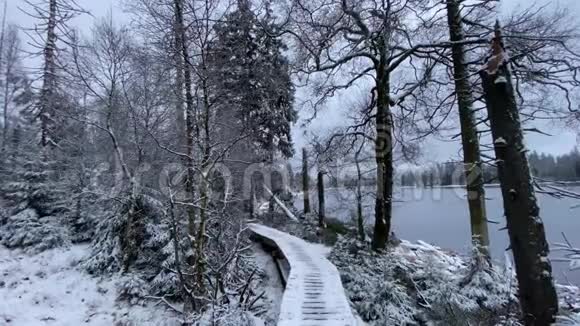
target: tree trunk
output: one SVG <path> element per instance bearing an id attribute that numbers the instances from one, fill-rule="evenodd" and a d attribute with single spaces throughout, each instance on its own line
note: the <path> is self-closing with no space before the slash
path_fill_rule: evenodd
<path id="1" fill-rule="evenodd" d="M 4 94 L 3 113 L 3 136 L 2 147 L 0 150 L 0 152 L 3 152 L 5 148 L 8 141 L 8 131 L 9 127 L 8 114 L 8 80 L 9 76 L 8 73 L 5 76 L 4 84 L 5 90 Z M 0 34 L 0 71 L 2 70 L 2 66 L 4 53 L 4 46 L 6 34 L 6 28 L 7 2 L 5 1 L 4 3 Z M 8 62 L 6 66 L 9 66 Z"/>
<path id="2" fill-rule="evenodd" d="M 200 221 L 198 229 L 198 233 L 196 239 L 197 243 L 196 252 L 196 296 L 199 298 L 205 296 L 204 273 L 205 275 L 205 260 L 206 227 L 208 216 L 208 210 L 210 202 L 209 193 L 210 189 L 209 178 L 211 174 L 210 168 L 211 150 L 210 119 L 210 111 L 209 88 L 205 79 L 202 81 L 203 101 L 204 106 L 203 119 L 203 158 L 201 163 L 203 174 L 201 177 L 200 196 L 201 200 L 200 217 Z"/>
<path id="3" fill-rule="evenodd" d="M 357 207 L 357 225 L 359 237 L 361 241 L 365 241 L 365 237 L 366 237 L 364 228 L 364 224 L 362 204 L 362 191 L 361 187 L 362 179 L 362 175 L 360 165 L 359 156 L 362 145 L 355 155 L 355 161 L 357 173 L 356 195 Z"/>
<path id="4" fill-rule="evenodd" d="M 250 183 L 250 199 L 248 205 L 249 203 L 249 210 L 250 216 L 252 219 L 256 217 L 257 216 L 256 212 L 255 201 L 256 196 L 255 195 L 255 186 L 253 178 L 251 178 Z"/>
<path id="5" fill-rule="evenodd" d="M 185 99 L 183 93 L 185 88 L 184 83 L 184 64 L 182 54 L 182 50 L 181 37 L 179 37 L 180 31 L 178 20 L 175 18 L 174 27 L 174 57 L 176 74 L 175 77 L 175 83 L 176 87 L 175 91 L 176 99 L 176 118 L 175 122 L 176 130 L 176 135 L 178 135 L 177 146 L 178 144 L 179 151 L 183 151 L 184 147 L 185 139 L 178 136 L 186 133 L 185 113 L 184 108 Z"/>
<path id="6" fill-rule="evenodd" d="M 324 184 L 324 173 L 321 171 L 319 171 L 317 177 L 318 202 L 319 206 L 318 219 L 318 223 L 320 227 L 325 227 L 325 205 Z"/>
<path id="7" fill-rule="evenodd" d="M 57 23 L 57 0 L 50 0 L 49 4 L 48 15 L 46 43 L 44 50 L 44 60 L 43 83 L 40 102 L 40 112 L 39 114 L 41 122 L 41 143 L 44 148 L 52 141 L 51 136 L 54 120 L 54 106 L 55 79 L 56 67 L 55 56 L 57 37 L 55 30 Z"/>
<path id="8" fill-rule="evenodd" d="M 183 14 L 183 0 L 174 0 L 175 28 L 175 39 L 176 49 L 180 56 L 181 67 L 182 71 L 175 76 L 178 78 L 184 77 L 182 81 L 177 80 L 178 85 L 181 83 L 184 88 L 185 96 L 185 141 L 187 157 L 184 162 L 186 167 L 186 175 L 184 189 L 188 200 L 193 204 L 195 197 L 195 191 L 194 150 L 193 152 L 194 144 L 195 127 L 194 114 L 194 101 L 192 93 L 192 86 L 191 65 L 189 57 L 184 19 Z M 198 249 L 194 241 L 196 234 L 195 222 L 196 218 L 196 211 L 194 206 L 187 206 L 186 208 L 188 219 L 188 234 L 193 252 L 196 253 Z M 188 313 L 199 307 L 191 296 L 184 297 L 184 311 Z M 201 285 L 195 279 L 194 290 L 198 290 Z"/>
<path id="9" fill-rule="evenodd" d="M 392 116 L 389 105 L 389 93 L 390 89 L 389 80 L 389 74 L 386 70 L 384 60 L 382 60 L 377 70 L 377 104 L 375 152 L 377 167 L 377 187 L 375 207 L 375 222 L 373 236 L 372 246 L 374 250 L 380 250 L 385 248 L 388 242 L 389 238 L 391 224 L 393 181 L 392 129 Z"/>
<path id="10" fill-rule="evenodd" d="M 452 47 L 452 56 L 454 68 L 455 89 L 457 97 L 460 121 L 462 142 L 467 195 L 470 217 L 473 246 L 487 257 L 489 256 L 488 251 L 489 239 L 486 214 L 484 185 L 478 136 L 473 107 L 473 100 L 465 60 L 465 52 L 463 44 L 455 43 Z M 464 39 L 458 0 L 447 0 L 447 12 L 450 38 L 451 42 L 460 42 Z"/>
<path id="11" fill-rule="evenodd" d="M 193 150 L 194 144 L 194 131 L 195 127 L 194 116 L 194 101 L 192 93 L 192 83 L 191 68 L 186 38 L 184 18 L 183 17 L 183 0 L 174 0 L 175 22 L 176 44 L 179 44 L 179 48 L 183 65 L 183 84 L 185 88 L 186 116 L 186 135 L 185 135 L 187 150 L 186 168 L 187 170 L 185 184 L 185 191 L 190 201 L 193 202 L 195 198 L 195 189 L 194 184 L 195 180 L 194 161 L 194 154 Z M 195 226 L 196 212 L 193 206 L 187 206 L 188 222 L 188 233 L 192 240 L 195 236 Z"/>
<path id="12" fill-rule="evenodd" d="M 309 184 L 308 165 L 307 152 L 306 148 L 303 148 L 302 153 L 302 170 L 303 188 L 304 212 L 305 214 L 310 213 L 309 189 Z"/>
<path id="13" fill-rule="evenodd" d="M 5 72 L 4 91 L 3 115 L 4 122 L 2 150 L 0 152 L 4 150 L 7 145 L 8 139 L 8 132 L 10 127 L 9 120 L 8 112 L 10 100 L 10 95 L 9 97 L 10 89 L 10 84 L 8 80 L 9 77 L 12 73 L 12 67 L 11 63 L 7 63 Z M 0 50 L 1 52 L 1 47 Z"/>
<path id="14" fill-rule="evenodd" d="M 549 249 L 534 190 L 529 169 L 520 121 L 509 70 L 503 59 L 499 26 L 496 26 L 496 37 L 494 41 L 494 55 L 488 64 L 488 68 L 480 72 L 492 132 L 504 207 L 511 247 L 513 254 L 519 287 L 519 297 L 525 325 L 551 325 L 558 310 L 558 302 L 552 276 L 552 269 L 548 257 Z"/>

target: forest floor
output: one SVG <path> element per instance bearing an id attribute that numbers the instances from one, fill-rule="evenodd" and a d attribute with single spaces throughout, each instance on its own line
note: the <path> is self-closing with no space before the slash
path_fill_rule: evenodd
<path id="1" fill-rule="evenodd" d="M 469 286 L 460 286 L 463 276 L 469 272 L 467 259 L 423 242 L 413 243 L 403 241 L 387 255 L 376 255 L 365 250 L 366 245 L 339 236 L 339 241 L 332 247 L 321 244 L 312 244 L 311 250 L 328 257 L 337 266 L 343 277 L 343 284 L 354 308 L 372 325 L 392 324 L 422 316 L 427 320 L 438 320 L 440 325 L 447 322 L 439 314 L 451 307 L 464 318 L 472 315 L 470 307 L 476 307 L 479 297 L 484 296 L 492 306 L 501 306 L 510 295 L 515 295 L 512 282 L 506 282 L 512 272 L 506 267 L 501 275 L 484 275 L 473 280 Z M 102 278 L 93 277 L 80 267 L 80 263 L 90 254 L 90 247 L 86 245 L 75 245 L 70 247 L 51 249 L 34 255 L 0 246 L 0 325 L 13 326 L 39 326 L 46 325 L 75 326 L 80 325 L 105 326 L 174 326 L 181 325 L 181 318 L 165 304 L 157 300 L 147 300 L 141 304 L 133 305 L 117 299 L 121 276 Z M 257 326 L 276 325 L 283 289 L 276 267 L 269 255 L 257 245 L 253 245 L 253 258 L 265 276 L 257 287 L 257 292 L 265 291 L 260 310 L 255 312 L 252 324 Z M 559 325 L 580 325 L 580 289 L 574 286 L 559 286 L 560 306 L 564 315 Z M 314 229 L 301 235 L 312 243 L 321 238 Z M 287 226 L 286 232 L 303 231 L 304 225 Z M 239 325 L 234 322 L 226 325 Z"/>
<path id="2" fill-rule="evenodd" d="M 165 305 L 153 300 L 142 305 L 131 305 L 117 300 L 119 277 L 99 278 L 90 275 L 80 267 L 80 262 L 90 254 L 90 247 L 86 245 L 76 245 L 66 248 L 51 249 L 37 254 L 30 254 L 18 249 L 8 249 L 0 244 L 0 325 L 31 326 L 51 325 L 68 326 L 86 325 L 99 326 L 138 326 L 143 325 L 168 326 L 181 325 L 180 317 Z M 252 248 L 252 257 L 266 275 L 258 286 L 260 291 L 265 291 L 262 302 L 263 309 L 254 320 L 254 325 L 276 325 L 281 301 L 284 291 L 281 280 L 273 260 L 259 245 L 255 244 Z M 327 256 L 332 248 L 319 244 L 312 244 L 312 250 Z"/>
<path id="3" fill-rule="evenodd" d="M 89 247 L 85 245 L 78 245 L 68 248 L 53 249 L 34 255 L 29 255 L 20 250 L 10 250 L 0 246 L 0 325 L 35 326 L 48 325 L 71 326 L 86 325 L 101 326 L 129 326 L 136 325 L 167 326 L 180 325 L 179 319 L 174 313 L 153 301 L 142 306 L 138 305 L 132 306 L 117 301 L 116 279 L 99 279 L 89 275 L 78 267 L 79 262 L 89 253 Z"/>

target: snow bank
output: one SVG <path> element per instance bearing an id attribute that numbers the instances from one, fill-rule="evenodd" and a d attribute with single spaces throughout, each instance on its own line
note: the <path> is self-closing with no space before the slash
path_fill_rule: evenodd
<path id="1" fill-rule="evenodd" d="M 52 249 L 33 256 L 28 255 L 19 250 L 9 250 L 0 246 L 0 325 L 32 326 L 45 325 L 73 326 L 84 325 L 106 326 L 115 325 L 136 325 L 167 326 L 180 325 L 178 318 L 162 306 L 156 306 L 152 303 L 144 306 L 129 306 L 116 300 L 117 296 L 116 279 L 99 280 L 90 276 L 76 266 L 89 251 L 87 246 L 73 246 L 67 249 Z"/>

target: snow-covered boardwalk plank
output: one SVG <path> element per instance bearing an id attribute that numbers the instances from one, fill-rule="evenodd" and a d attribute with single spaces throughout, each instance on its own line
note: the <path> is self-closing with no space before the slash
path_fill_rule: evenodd
<path id="1" fill-rule="evenodd" d="M 252 232 L 275 243 L 290 265 L 290 272 L 282 300 L 278 326 L 356 326 L 356 321 L 345 295 L 338 271 L 314 246 L 301 239 L 280 231 L 258 224 L 250 224 L 249 227 Z"/>

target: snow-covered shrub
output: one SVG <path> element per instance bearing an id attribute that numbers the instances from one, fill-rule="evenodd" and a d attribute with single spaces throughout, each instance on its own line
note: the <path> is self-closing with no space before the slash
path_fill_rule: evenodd
<path id="1" fill-rule="evenodd" d="M 215 325 L 226 326 L 258 326 L 263 324 L 254 315 L 249 312 L 242 309 L 238 306 L 232 305 L 220 305 L 218 306 L 212 306 L 201 314 L 192 317 L 193 323 L 192 321 L 193 326 L 211 326 Z"/>
<path id="2" fill-rule="evenodd" d="M 16 214 L 26 209 L 33 209 L 37 212 L 39 216 L 51 216 L 62 215 L 69 211 L 70 204 L 66 192 L 66 185 L 64 185 L 58 175 L 58 163 L 53 161 L 45 161 L 40 157 L 29 157 L 19 156 L 12 161 L 8 163 L 13 172 L 9 181 L 3 184 L 1 191 L 4 198 L 7 202 L 12 214 Z"/>
<path id="3" fill-rule="evenodd" d="M 258 294 L 254 286 L 262 275 L 261 267 L 256 264 L 253 260 L 248 258 L 250 245 L 249 232 L 245 232 L 245 222 L 226 212 L 218 214 L 211 214 L 206 229 L 207 239 L 205 251 L 206 275 L 211 281 L 206 284 L 212 301 L 218 304 L 223 304 L 229 302 L 241 302 L 244 309 L 252 309 L 251 303 Z M 211 293 L 216 293 L 216 296 Z"/>
<path id="4" fill-rule="evenodd" d="M 471 262 L 459 256 L 421 242 L 414 244 L 404 241 L 384 254 L 378 254 L 371 251 L 367 244 L 348 238 L 341 238 L 331 252 L 330 258 L 340 272 L 347 295 L 362 319 L 372 325 L 396 325 L 429 323 L 437 325 L 494 325 L 501 323 L 508 326 L 515 318 L 517 313 L 515 280 L 510 272 L 486 265 L 480 269 L 479 258 Z"/>
<path id="5" fill-rule="evenodd" d="M 345 289 L 350 300 L 362 319 L 370 325 L 403 325 L 409 323 L 413 323 L 416 313 L 414 298 L 410 296 L 404 284 L 396 280 L 394 276 L 395 271 L 392 261 L 389 257 L 377 254 L 369 250 L 366 244 L 349 238 L 341 238 L 334 247 L 329 258 L 337 267 L 340 272 Z"/>
<path id="6" fill-rule="evenodd" d="M 417 285 L 417 289 L 425 300 L 429 308 L 425 313 L 428 319 L 443 325 L 464 325 L 466 321 L 479 324 L 492 325 L 499 323 L 502 317 L 516 317 L 509 314 L 517 314 L 518 310 L 516 294 L 515 280 L 511 275 L 496 267 L 491 266 L 486 262 L 482 265 L 473 263 L 457 265 L 461 268 L 451 268 L 440 260 L 427 257 L 427 263 L 410 275 Z"/>
<path id="7" fill-rule="evenodd" d="M 59 164 L 55 161 L 46 160 L 38 153 L 29 153 L 25 155 L 21 153 L 12 155 L 3 162 L 12 173 L 7 176 L 1 185 L 0 194 L 5 205 L 2 220 L 0 224 L 0 237 L 3 244 L 11 248 L 21 247 L 31 251 L 40 251 L 70 243 L 71 238 L 67 223 L 67 216 L 70 210 L 70 203 L 67 193 L 67 188 L 59 174 Z"/>
<path id="8" fill-rule="evenodd" d="M 144 298 L 149 295 L 148 290 L 149 286 L 145 280 L 137 274 L 132 274 L 128 273 L 118 280 L 116 284 L 118 296 L 118 299 L 121 300 L 126 301 L 133 305 L 142 305 L 144 302 Z"/>
<path id="9" fill-rule="evenodd" d="M 96 220 L 96 216 L 91 214 L 88 212 L 81 212 L 81 214 L 71 216 L 69 220 L 70 224 L 70 228 L 71 240 L 74 243 L 79 243 L 90 242 L 94 238 L 97 221 Z"/>
<path id="10" fill-rule="evenodd" d="M 132 268 L 142 273 L 147 280 L 154 277 L 159 271 L 164 260 L 168 255 L 164 249 L 169 241 L 168 228 L 164 219 L 163 206 L 156 200 L 150 196 L 142 195 L 137 200 L 135 207 L 136 214 L 130 227 L 134 229 L 133 239 L 126 239 L 129 235 L 128 231 L 129 211 L 128 204 L 112 208 L 107 212 L 108 216 L 101 219 L 98 225 L 92 245 L 92 254 L 83 265 L 92 274 L 111 273 Z M 133 242 L 135 256 L 127 257 L 127 249 L 129 241 Z"/>
<path id="11" fill-rule="evenodd" d="M 0 227 L 5 224 L 6 224 L 7 220 L 9 216 L 8 211 L 7 209 L 1 206 L 0 207 Z"/>
<path id="12" fill-rule="evenodd" d="M 72 193 L 71 200 L 72 204 L 72 208 L 67 216 L 67 223 L 71 231 L 72 239 L 73 243 L 82 243 L 92 241 L 96 231 L 98 222 L 102 217 L 103 213 L 108 212 L 108 206 L 102 195 L 100 195 L 91 188 L 90 180 L 92 171 L 87 167 L 82 167 L 69 176 L 70 189 Z"/>
<path id="13" fill-rule="evenodd" d="M 17 214 L 8 218 L 4 226 L 0 227 L 0 242 L 8 248 L 22 248 L 32 252 L 38 252 L 56 247 L 70 244 L 70 237 L 67 229 L 62 226 L 62 219 L 52 216 L 39 216 L 36 210 L 28 208 Z"/>
<path id="14" fill-rule="evenodd" d="M 131 226 L 134 230 L 132 234 L 128 232 L 129 214 L 127 204 L 120 207 L 112 207 L 107 211 L 108 215 L 100 220 L 92 244 L 92 253 L 82 265 L 89 272 L 96 275 L 116 273 L 121 271 L 125 272 L 126 277 L 122 278 L 119 284 L 120 291 L 119 298 L 134 303 L 141 303 L 144 298 L 149 295 L 178 297 L 181 290 L 176 272 L 174 246 L 171 235 L 171 224 L 163 204 L 152 196 L 143 194 L 138 198 L 138 202 L 135 206 L 136 213 Z M 179 251 L 182 265 L 186 257 L 185 252 L 190 251 L 190 244 L 185 234 L 180 234 Z M 132 241 L 131 245 L 135 255 L 127 258 L 128 241 Z M 129 235 L 135 239 L 128 240 Z"/>

